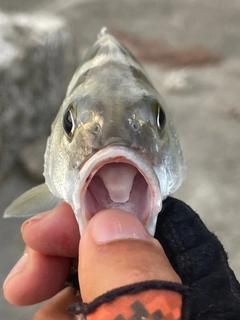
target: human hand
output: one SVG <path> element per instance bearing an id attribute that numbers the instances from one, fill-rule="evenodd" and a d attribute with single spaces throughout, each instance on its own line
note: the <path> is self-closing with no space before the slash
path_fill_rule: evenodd
<path id="1" fill-rule="evenodd" d="M 83 302 L 89 302 L 109 290 L 133 283 L 149 280 L 164 280 L 181 283 L 181 281 L 171 266 L 159 242 L 150 236 L 136 217 L 129 213 L 118 210 L 106 210 L 99 213 L 91 219 L 82 237 L 79 245 L 79 235 L 77 223 L 70 207 L 66 204 L 62 204 L 49 212 L 38 215 L 26 221 L 22 227 L 22 236 L 27 245 L 25 253 L 20 261 L 20 267 L 15 267 L 15 274 L 11 274 L 5 282 L 4 289 L 5 296 L 12 304 L 23 305 L 36 303 L 56 295 L 45 304 L 35 315 L 34 320 L 46 319 L 73 319 L 73 315 L 66 311 L 67 307 L 73 303 L 80 301 L 71 287 L 61 290 L 69 272 L 70 258 L 78 255 L 78 245 L 79 247 L 79 280 Z"/>
<path id="2" fill-rule="evenodd" d="M 173 270 L 171 265 L 180 277 L 183 284 L 189 287 L 188 295 L 183 297 L 182 320 L 196 319 L 201 320 L 214 320 L 218 319 L 231 320 L 238 319 L 240 312 L 240 286 L 228 265 L 227 256 L 215 235 L 208 231 L 196 213 L 184 203 L 176 199 L 170 197 L 164 201 L 163 209 L 159 215 L 155 236 L 161 244 L 163 248 L 153 239 L 137 240 L 117 240 L 104 244 L 94 244 L 91 238 L 91 230 L 94 219 L 89 224 L 85 234 L 81 240 L 79 269 L 80 285 L 83 299 L 87 302 L 103 292 L 117 286 L 146 279 L 159 279 L 179 282 L 179 278 Z M 60 291 L 69 271 L 70 257 L 77 256 L 79 239 L 78 230 L 74 217 L 70 209 L 65 203 L 46 214 L 40 215 L 26 222 L 22 229 L 24 239 L 27 244 L 28 260 L 24 269 L 7 280 L 4 287 L 5 295 L 10 302 L 21 305 L 34 303 L 48 298 Z M 40 309 L 33 320 L 73 319 L 71 314 L 66 312 L 66 307 L 71 303 L 79 301 L 72 288 L 66 288 L 54 297 Z M 95 220 L 105 218 L 109 212 L 105 211 L 102 215 L 96 216 Z"/>

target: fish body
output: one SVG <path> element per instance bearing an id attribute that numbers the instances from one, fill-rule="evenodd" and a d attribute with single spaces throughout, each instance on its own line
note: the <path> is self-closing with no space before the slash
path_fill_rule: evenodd
<path id="1" fill-rule="evenodd" d="M 5 216 L 29 216 L 51 208 L 61 201 L 65 201 L 71 205 L 78 221 L 81 234 L 92 216 L 104 208 L 118 208 L 131 212 L 139 218 L 151 234 L 154 234 L 157 216 L 162 206 L 162 200 L 175 191 L 180 185 L 184 177 L 185 167 L 180 144 L 169 114 L 159 94 L 152 84 L 143 68 L 128 50 L 103 28 L 96 42 L 87 54 L 83 62 L 77 70 L 70 83 L 64 100 L 52 125 L 51 134 L 47 142 L 44 168 L 45 184 L 28 191 L 17 199 L 6 209 Z"/>

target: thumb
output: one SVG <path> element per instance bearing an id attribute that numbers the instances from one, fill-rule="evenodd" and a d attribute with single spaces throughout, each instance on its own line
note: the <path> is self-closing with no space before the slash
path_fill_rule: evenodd
<path id="1" fill-rule="evenodd" d="M 150 236 L 139 220 L 134 216 L 127 212 L 115 209 L 108 209 L 100 212 L 91 219 L 86 228 L 81 238 L 79 250 L 79 280 L 82 298 L 84 302 L 89 302 L 108 291 L 125 285 L 148 280 L 163 280 L 182 283 L 180 279 L 171 266 L 160 244 L 157 240 Z"/>

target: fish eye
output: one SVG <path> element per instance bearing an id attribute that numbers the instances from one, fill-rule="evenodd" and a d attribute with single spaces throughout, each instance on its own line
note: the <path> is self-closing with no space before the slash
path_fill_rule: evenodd
<path id="1" fill-rule="evenodd" d="M 140 124 L 138 120 L 134 120 L 131 122 L 131 126 L 134 132 L 135 130 L 135 132 L 139 131 L 140 127 Z"/>
<path id="2" fill-rule="evenodd" d="M 151 105 L 151 107 L 153 115 L 155 115 L 156 119 L 156 122 L 158 129 L 162 131 L 165 125 L 166 121 L 166 116 L 164 111 L 162 107 L 159 102 L 155 99 L 153 99 Z"/>
<path id="3" fill-rule="evenodd" d="M 63 118 L 63 127 L 68 138 L 72 138 L 75 128 L 74 120 L 73 115 L 73 107 L 71 104 L 66 111 Z"/>
<path id="4" fill-rule="evenodd" d="M 159 104 L 157 115 L 157 123 L 158 129 L 162 130 L 164 127 L 166 122 L 166 118 L 165 113 L 162 107 Z"/>

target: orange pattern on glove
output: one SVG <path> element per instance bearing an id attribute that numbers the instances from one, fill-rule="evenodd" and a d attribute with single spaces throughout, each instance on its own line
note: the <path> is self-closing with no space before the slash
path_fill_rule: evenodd
<path id="1" fill-rule="evenodd" d="M 92 312 L 85 317 L 78 315 L 75 319 L 82 320 L 84 319 L 89 320 L 129 320 L 133 319 L 160 320 L 181 320 L 182 296 L 180 293 L 168 290 L 163 290 L 151 289 L 134 294 L 124 295 L 117 298 L 107 303 L 104 303 Z"/>

